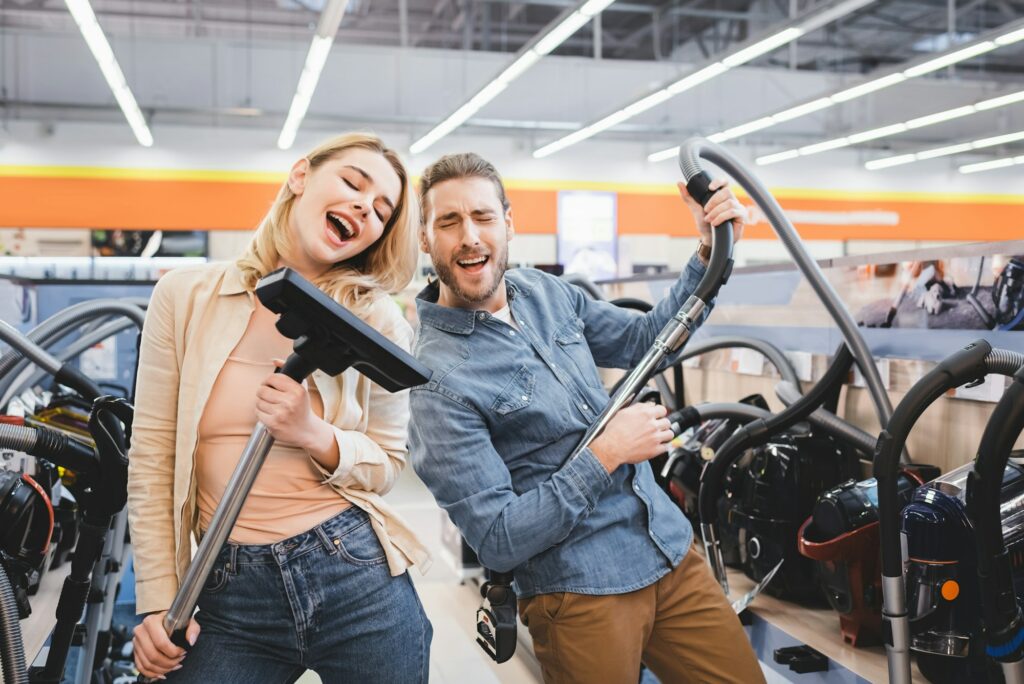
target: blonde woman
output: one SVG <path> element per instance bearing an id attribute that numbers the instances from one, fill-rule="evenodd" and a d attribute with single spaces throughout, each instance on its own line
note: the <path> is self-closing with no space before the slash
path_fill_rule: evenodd
<path id="1" fill-rule="evenodd" d="M 387 294 L 407 286 L 414 272 L 418 208 L 402 161 L 375 136 L 353 133 L 330 140 L 296 162 L 250 245 L 239 261 L 176 269 L 160 280 L 154 291 L 143 333 L 127 502 L 135 554 L 137 610 L 147 615 L 134 632 L 135 661 L 141 673 L 175 682 L 294 682 L 307 668 L 317 671 L 325 682 L 426 682 L 432 630 L 405 570 L 428 560 L 424 548 L 382 499 L 405 466 L 408 392 L 390 394 L 350 369 L 335 379 L 316 371 L 303 385 L 273 371 L 291 351 L 292 343 L 275 329 L 275 317 L 252 293 L 259 278 L 282 265 L 293 268 L 403 348 L 410 347 L 413 332 Z M 170 642 L 160 625 L 191 559 L 191 536 L 200 537 L 209 524 L 230 475 L 257 420 L 263 422 L 276 440 L 207 583 L 186 636 L 192 647 L 187 653 Z"/>

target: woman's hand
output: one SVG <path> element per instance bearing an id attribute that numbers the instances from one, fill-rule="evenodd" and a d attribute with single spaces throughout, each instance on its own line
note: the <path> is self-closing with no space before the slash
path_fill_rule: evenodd
<path id="1" fill-rule="evenodd" d="M 257 390 L 256 416 L 265 425 L 275 440 L 306 449 L 311 435 L 322 422 L 313 412 L 308 392 L 304 385 L 281 373 L 276 373 L 267 377 Z M 284 362 L 275 358 L 275 365 L 280 368 Z"/>
<path id="2" fill-rule="evenodd" d="M 263 423 L 275 440 L 304 449 L 327 469 L 333 471 L 338 461 L 338 451 L 333 428 L 313 412 L 308 391 L 304 385 L 281 373 L 276 373 L 267 377 L 257 390 L 256 414 L 259 421 Z M 286 363 L 280 359 L 274 359 L 275 365 L 280 368 Z"/>
<path id="3" fill-rule="evenodd" d="M 180 668 L 182 661 L 186 655 L 186 651 L 172 643 L 165 631 L 162 623 L 166 610 L 145 616 L 142 623 L 133 629 L 133 650 L 135 664 L 140 673 L 150 678 L 163 679 L 166 673 Z M 192 617 L 186 630 L 186 639 L 191 645 L 195 644 L 200 632 L 200 625 Z"/>
<path id="4" fill-rule="evenodd" d="M 734 243 L 741 239 L 745 225 L 749 220 L 748 212 L 729 189 L 727 182 L 720 178 L 712 181 L 708 186 L 714 192 L 706 207 L 702 207 L 689 195 L 685 183 L 681 182 L 677 183 L 680 194 L 693 216 L 699 230 L 701 242 L 707 246 L 711 246 L 712 238 L 712 227 L 716 227 L 726 220 L 733 220 Z"/>

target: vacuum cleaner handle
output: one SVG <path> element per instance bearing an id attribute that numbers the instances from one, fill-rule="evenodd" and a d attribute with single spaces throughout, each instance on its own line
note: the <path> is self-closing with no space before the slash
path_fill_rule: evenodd
<path id="1" fill-rule="evenodd" d="M 189 648 L 185 633 L 199 597 L 223 545 L 227 540 L 261 467 L 275 440 L 263 423 L 257 423 L 236 467 L 229 480 L 209 526 L 190 565 L 170 608 L 164 616 L 163 625 L 172 642 L 183 648 Z M 296 352 L 290 355 L 283 366 L 275 370 L 300 383 L 317 368 Z M 295 344 L 296 350 L 302 346 L 304 338 L 299 338 Z"/>
<path id="2" fill-rule="evenodd" d="M 1024 617 L 1016 595 L 1011 560 L 1005 544 L 1000 506 L 1003 475 L 1014 445 L 1024 428 L 1024 366 L 1014 375 L 1013 380 L 991 415 L 980 443 L 974 467 L 968 478 L 967 495 L 967 512 L 975 529 L 978 552 L 978 575 L 982 604 L 983 624 L 987 654 L 1002 664 L 1006 681 L 1016 683 L 1024 680 Z"/>

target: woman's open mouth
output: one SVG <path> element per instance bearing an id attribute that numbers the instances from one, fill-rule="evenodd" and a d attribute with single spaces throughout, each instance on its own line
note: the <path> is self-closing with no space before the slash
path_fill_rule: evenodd
<path id="1" fill-rule="evenodd" d="M 358 236 L 358 230 L 347 220 L 343 217 L 332 212 L 327 212 L 326 216 L 329 229 L 328 234 L 336 244 L 341 245 Z"/>

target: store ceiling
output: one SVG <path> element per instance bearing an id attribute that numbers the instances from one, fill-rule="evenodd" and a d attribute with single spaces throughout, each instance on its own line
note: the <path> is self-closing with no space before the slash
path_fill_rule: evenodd
<path id="1" fill-rule="evenodd" d="M 92 0 L 92 5 L 146 117 L 154 123 L 280 127 L 324 0 Z M 332 52 L 366 58 L 356 81 L 338 81 L 384 92 L 335 100 L 321 81 L 306 125 L 324 128 L 368 124 L 407 130 L 411 140 L 450 113 L 575 0 L 372 0 L 350 0 Z M 628 102 L 689 64 L 720 53 L 816 5 L 802 0 L 631 0 L 613 3 L 600 17 L 600 37 L 596 39 L 593 21 L 563 43 L 556 51 L 466 125 L 505 135 L 530 136 L 528 144 L 552 138 Z M 768 90 L 749 89 L 739 73 L 714 89 L 718 110 L 743 100 L 749 118 L 824 91 L 864 74 L 938 51 L 1024 16 L 1024 0 L 879 0 L 748 64 L 769 72 Z M 0 117 L 57 122 L 67 120 L 118 120 L 120 115 L 61 0 L 0 0 Z M 1023 42 L 924 77 L 920 85 L 879 96 L 869 109 L 860 103 L 846 116 L 818 117 L 771 134 L 799 141 L 816 140 L 833 129 L 863 127 L 915 112 L 923 100 L 973 101 L 981 91 L 999 92 L 1024 84 Z M 704 114 L 697 103 L 664 107 L 601 135 L 665 137 L 731 123 L 704 99 Z M 561 81 L 572 96 L 531 105 L 530 94 L 544 92 L 545 83 Z M 956 132 L 930 131 L 912 144 L 956 138 Z M 1005 126 L 979 118 L 976 127 Z M 768 102 L 750 101 L 752 92 Z M 674 120 L 685 111 L 685 124 Z"/>

